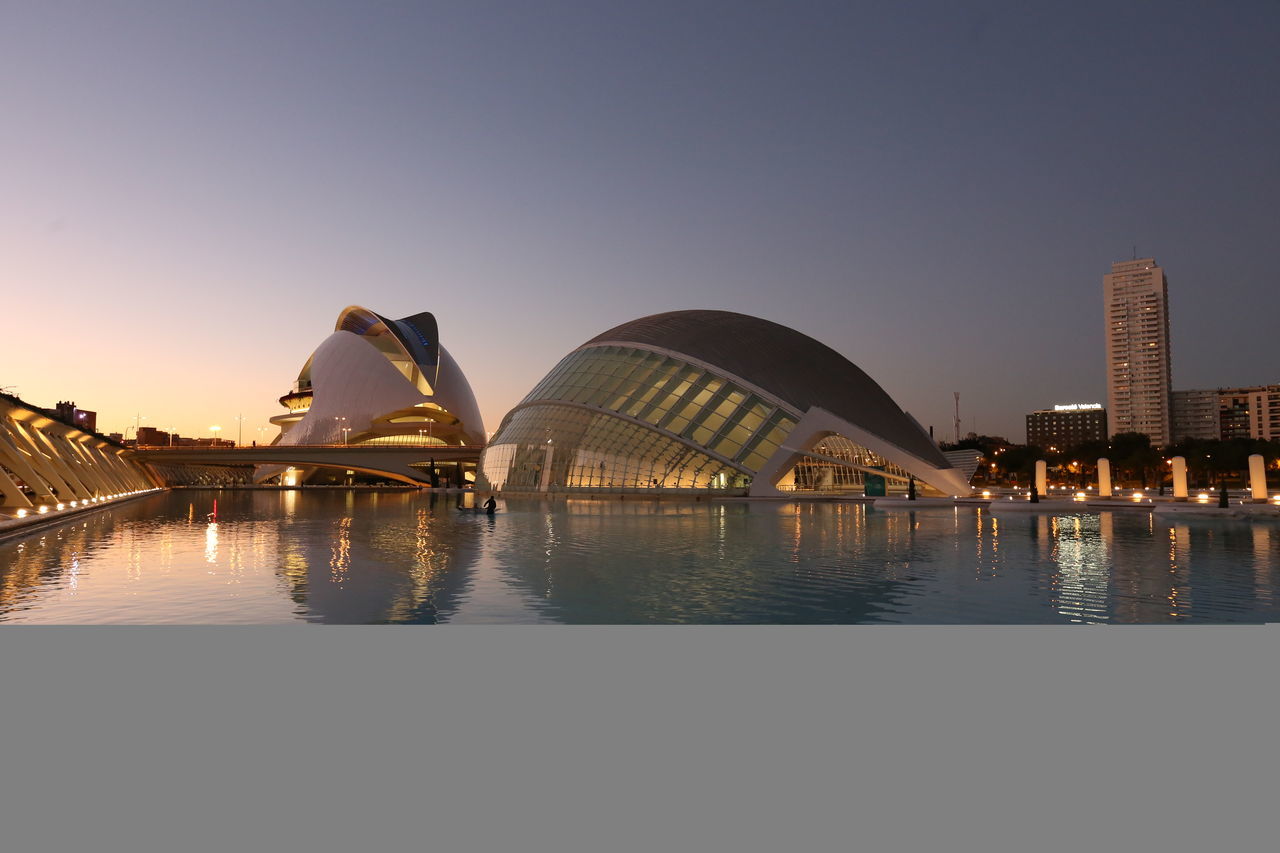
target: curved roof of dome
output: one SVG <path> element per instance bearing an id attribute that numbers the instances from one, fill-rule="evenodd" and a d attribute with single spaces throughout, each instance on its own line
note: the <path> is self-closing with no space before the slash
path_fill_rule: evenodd
<path id="1" fill-rule="evenodd" d="M 713 310 L 682 310 L 652 315 L 621 324 L 590 339 L 583 347 L 620 343 L 646 345 L 684 354 L 742 378 L 795 407 L 801 415 L 814 405 L 882 437 L 924 461 L 945 469 L 951 466 L 929 436 L 876 382 L 849 360 L 821 342 L 780 324 L 743 314 Z"/>
<path id="2" fill-rule="evenodd" d="M 421 368 L 430 368 L 430 379 L 435 380 L 435 371 L 439 365 L 439 338 L 437 321 L 431 312 L 423 312 L 396 321 L 359 306 L 353 305 L 342 310 L 335 324 L 335 331 L 347 331 L 363 336 L 381 324 L 395 338 L 407 355 L 413 359 Z"/>

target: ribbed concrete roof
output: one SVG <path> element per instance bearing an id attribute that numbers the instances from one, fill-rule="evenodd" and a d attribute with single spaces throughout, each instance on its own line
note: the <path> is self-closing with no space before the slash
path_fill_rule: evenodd
<path id="1" fill-rule="evenodd" d="M 820 407 L 895 444 L 915 456 L 943 469 L 951 466 L 927 434 L 921 430 L 874 380 L 838 352 L 814 339 L 780 324 L 738 313 L 710 310 L 685 310 L 652 315 L 619 325 L 594 337 L 583 346 L 612 342 L 625 342 L 653 346 L 688 355 L 756 385 L 795 407 L 801 415 L 812 406 Z"/>

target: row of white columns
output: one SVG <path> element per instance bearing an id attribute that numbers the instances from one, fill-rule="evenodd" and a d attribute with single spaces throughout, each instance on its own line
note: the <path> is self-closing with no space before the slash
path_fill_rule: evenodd
<path id="1" fill-rule="evenodd" d="M 1261 454 L 1253 454 L 1248 457 L 1251 496 L 1256 501 L 1266 501 L 1268 496 L 1265 473 L 1265 460 Z M 1175 500 L 1189 498 L 1189 492 L 1186 458 L 1176 455 L 1172 460 L 1173 488 L 1173 496 Z M 1110 461 L 1101 457 L 1098 461 L 1098 497 L 1113 497 Z M 1039 495 L 1047 495 L 1047 461 L 1038 459 L 1035 464 L 1035 487 Z"/>

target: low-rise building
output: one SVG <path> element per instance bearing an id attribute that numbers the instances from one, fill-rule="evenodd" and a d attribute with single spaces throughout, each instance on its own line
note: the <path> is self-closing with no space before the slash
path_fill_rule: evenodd
<path id="1" fill-rule="evenodd" d="M 1280 439 L 1280 383 L 1262 386 L 1226 387 L 1210 389 L 1175 391 L 1172 398 L 1175 441 L 1190 439 L 1226 440 L 1244 438 L 1271 440 Z"/>
<path id="2" fill-rule="evenodd" d="M 1052 408 L 1032 412 L 1026 416 L 1027 444 L 1051 450 L 1073 447 L 1089 441 L 1105 441 L 1107 437 L 1107 412 L 1101 403 L 1071 403 L 1056 405 Z"/>
<path id="3" fill-rule="evenodd" d="M 55 416 L 64 423 L 92 432 L 96 430 L 96 412 L 77 409 L 74 401 L 59 401 L 54 411 Z"/>

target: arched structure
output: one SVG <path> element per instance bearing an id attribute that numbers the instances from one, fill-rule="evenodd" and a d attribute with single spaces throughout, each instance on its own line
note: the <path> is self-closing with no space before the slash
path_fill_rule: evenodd
<path id="1" fill-rule="evenodd" d="M 395 321 L 359 306 L 349 306 L 340 313 L 333 332 L 308 358 L 290 392 L 279 399 L 289 412 L 271 419 L 282 430 L 275 443 L 287 445 L 313 445 L 328 444 L 439 447 L 481 446 L 485 433 L 475 396 L 460 368 L 439 340 L 437 321 L 428 311 Z M 280 468 L 262 468 L 255 477 L 260 480 L 280 472 Z"/>
<path id="2" fill-rule="evenodd" d="M 62 422 L 46 412 L 3 394 L 0 398 L 0 515 L 7 515 L 9 510 L 20 515 L 96 503 L 156 488 L 156 484 L 137 462 L 134 453 L 97 435 Z"/>
<path id="3" fill-rule="evenodd" d="M 779 324 L 736 313 L 700 310 L 671 312 L 645 317 L 608 330 L 571 352 L 507 415 L 481 458 L 481 484 L 496 489 L 544 491 L 567 489 L 649 488 L 666 490 L 739 489 L 754 495 L 776 495 L 786 491 L 863 491 L 870 483 L 904 489 L 912 477 L 946 495 L 968 494 L 967 478 L 944 456 L 923 428 L 896 404 L 866 373 L 824 344 Z"/>

